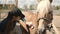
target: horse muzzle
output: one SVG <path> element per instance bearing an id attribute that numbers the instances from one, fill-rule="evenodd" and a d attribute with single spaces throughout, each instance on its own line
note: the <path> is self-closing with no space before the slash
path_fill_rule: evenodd
<path id="1" fill-rule="evenodd" d="M 25 18 L 21 18 L 22 21 L 25 22 L 26 22 L 26 19 Z"/>

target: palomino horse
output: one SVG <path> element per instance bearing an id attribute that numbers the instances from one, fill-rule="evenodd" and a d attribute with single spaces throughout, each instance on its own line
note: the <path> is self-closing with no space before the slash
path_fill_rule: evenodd
<path id="1" fill-rule="evenodd" d="M 23 34 L 46 34 L 46 30 L 52 31 L 50 30 L 54 27 L 56 26 L 52 25 L 53 13 L 52 7 L 51 6 L 51 2 L 53 1 L 47 0 L 41 0 L 39 4 L 38 5 L 37 9 L 37 13 L 27 12 L 22 13 L 25 15 L 26 20 L 25 24 L 26 22 L 28 31 L 24 29 L 26 29 L 26 27 L 23 23 L 23 26 L 25 26 L 25 28 L 21 27 L 22 33 Z M 37 23 L 37 21 L 38 21 L 38 22 Z M 20 23 L 21 23 L 21 22 L 20 21 Z M 52 26 L 53 26 L 53 27 L 52 28 Z"/>
<path id="2" fill-rule="evenodd" d="M 50 30 L 53 28 L 55 28 L 56 29 L 54 25 L 52 24 L 53 14 L 53 10 L 51 5 L 52 1 L 53 0 L 41 0 L 38 5 L 37 9 L 38 17 L 39 24 L 38 29 L 38 34 L 46 34 L 46 30 L 52 31 Z M 54 29 L 54 31 L 55 31 L 55 30 Z M 54 34 L 54 33 L 53 32 L 53 34 Z M 57 34 L 57 33 L 56 32 L 56 34 Z"/>
<path id="3" fill-rule="evenodd" d="M 29 12 L 31 13 L 28 12 L 24 14 L 26 19 L 26 23 L 27 25 L 32 24 L 33 27 L 28 28 L 29 32 L 29 33 L 26 34 L 37 34 L 37 28 L 38 30 L 38 34 L 45 34 L 44 33 L 45 32 L 46 33 L 45 29 L 46 31 L 45 27 L 52 22 L 53 15 L 52 12 L 52 7 L 51 9 L 49 0 L 41 0 L 39 4 L 38 5 L 37 9 L 37 13 L 35 13 Z M 44 30 L 44 32 L 43 31 L 40 33 L 41 30 Z M 38 20 L 39 22 L 40 23 L 37 22 Z M 24 34 L 27 32 L 23 33 Z M 21 30 L 23 30 L 22 28 Z M 43 19 L 43 20 L 42 21 L 42 19 Z M 43 33 L 42 33 L 42 32 L 43 32 Z"/>
<path id="4" fill-rule="evenodd" d="M 53 19 L 52 9 L 50 4 L 50 1 L 49 0 L 41 0 L 40 3 L 38 4 L 38 7 L 37 7 L 37 14 L 32 13 L 31 11 L 30 13 L 26 13 L 24 14 L 26 19 L 26 23 L 27 23 L 27 25 L 31 24 L 31 22 L 33 27 L 31 27 L 27 29 L 29 30 L 29 34 L 37 34 L 38 33 L 38 34 L 45 34 L 46 33 L 46 29 L 48 25 L 52 22 L 52 19 Z M 37 29 L 38 29 L 38 32 Z M 39 21 L 37 22 L 37 21 Z M 42 32 L 40 33 L 40 32 Z M 39 23 L 38 23 L 39 22 Z M 45 27 L 46 27 L 46 28 Z"/>
<path id="5" fill-rule="evenodd" d="M 7 17 L 2 21 L 1 20 L 0 27 L 0 34 L 14 34 L 10 32 L 14 31 L 13 30 L 16 24 L 17 21 L 18 23 L 18 20 L 24 20 L 22 18 L 26 17 L 22 14 L 22 12 L 17 8 L 12 8 L 14 9 L 9 12 Z"/>

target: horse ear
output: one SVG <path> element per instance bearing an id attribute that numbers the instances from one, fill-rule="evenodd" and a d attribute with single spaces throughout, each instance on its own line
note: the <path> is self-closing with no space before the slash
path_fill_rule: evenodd
<path id="1" fill-rule="evenodd" d="M 10 13 L 9 11 L 8 16 L 9 18 Z"/>
<path id="2" fill-rule="evenodd" d="M 8 18 L 12 16 L 11 12 L 9 12 L 7 18 L 8 16 Z"/>
<path id="3" fill-rule="evenodd" d="M 11 16 L 11 12 L 10 13 L 9 11 L 8 16 Z"/>

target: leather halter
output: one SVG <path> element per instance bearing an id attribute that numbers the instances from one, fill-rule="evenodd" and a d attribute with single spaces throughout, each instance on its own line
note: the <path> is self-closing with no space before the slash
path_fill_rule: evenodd
<path id="1" fill-rule="evenodd" d="M 40 19 L 41 21 L 41 19 L 51 22 L 49 21 L 53 20 L 53 17 L 52 19 L 48 19 L 44 17 L 43 18 L 39 18 L 37 21 L 38 23 Z"/>
<path id="2" fill-rule="evenodd" d="M 50 23 L 51 25 L 47 25 L 47 26 L 45 26 L 45 29 L 51 31 L 51 28 L 53 28 L 52 24 Z M 49 22 L 54 19 L 53 18 L 52 19 L 48 19 L 44 17 L 44 18 L 39 18 L 37 21 L 39 23 L 39 20 L 41 20 L 41 19 L 45 20 Z M 46 28 L 47 28 L 47 29 Z"/>

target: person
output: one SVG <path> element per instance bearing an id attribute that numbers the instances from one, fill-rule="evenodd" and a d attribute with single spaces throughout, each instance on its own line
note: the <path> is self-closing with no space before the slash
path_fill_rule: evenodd
<path id="1" fill-rule="evenodd" d="M 51 24 L 53 19 L 53 9 L 51 4 L 53 0 L 40 0 L 39 4 L 38 2 L 37 11 L 38 19 L 37 20 L 39 24 L 38 27 L 39 32 L 40 30 L 43 31 L 47 25 Z"/>

